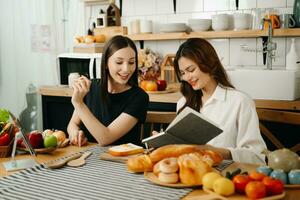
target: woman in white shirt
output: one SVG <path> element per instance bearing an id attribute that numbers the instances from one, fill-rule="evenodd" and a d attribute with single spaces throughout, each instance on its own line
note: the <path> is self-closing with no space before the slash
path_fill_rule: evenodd
<path id="1" fill-rule="evenodd" d="M 223 131 L 220 135 L 203 145 L 203 148 L 210 149 L 218 152 L 223 155 L 224 159 L 231 159 L 239 162 L 260 164 L 265 163 L 265 156 L 261 153 L 266 147 L 265 143 L 260 133 L 259 126 L 259 122 L 254 101 L 245 94 L 235 89 L 229 80 L 225 70 L 220 61 L 215 50 L 211 44 L 205 40 L 200 38 L 189 39 L 180 46 L 176 54 L 174 62 L 175 71 L 179 80 L 181 81 L 181 92 L 184 96 L 177 102 L 177 112 L 182 111 L 187 105 L 195 110 L 200 112 L 213 121 L 218 124 Z"/>

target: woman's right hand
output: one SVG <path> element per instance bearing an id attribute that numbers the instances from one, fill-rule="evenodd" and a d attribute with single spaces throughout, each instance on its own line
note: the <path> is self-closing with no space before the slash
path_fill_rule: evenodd
<path id="1" fill-rule="evenodd" d="M 82 76 L 76 80 L 73 85 L 73 89 L 74 89 L 71 101 L 73 102 L 71 103 L 75 106 L 79 104 L 83 103 L 83 100 L 87 93 L 89 92 L 90 88 L 91 82 L 87 77 L 83 76 Z"/>
<path id="2" fill-rule="evenodd" d="M 69 140 L 70 138 L 70 143 L 73 145 L 79 146 L 79 147 L 83 146 L 87 144 L 87 138 L 85 136 L 83 131 L 82 130 L 78 130 L 77 132 L 72 134 L 72 136 L 70 133 Z"/>

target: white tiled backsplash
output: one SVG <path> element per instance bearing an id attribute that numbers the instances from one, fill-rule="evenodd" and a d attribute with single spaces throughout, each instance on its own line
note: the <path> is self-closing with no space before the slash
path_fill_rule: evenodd
<path id="1" fill-rule="evenodd" d="M 211 16 L 217 13 L 225 13 L 232 14 L 236 12 L 235 0 L 177 0 L 177 11 L 174 15 L 173 0 L 123 0 L 122 21 L 122 25 L 128 27 L 130 35 L 130 21 L 137 19 L 147 19 L 153 21 L 153 33 L 159 33 L 159 23 L 178 22 L 182 22 L 187 23 L 189 18 L 211 18 Z M 242 39 L 215 39 L 209 40 L 215 48 L 224 66 L 227 68 L 234 66 L 250 66 L 248 67 L 262 66 L 263 62 L 262 53 L 258 51 L 256 52 L 246 52 L 241 50 L 241 45 L 245 44 L 250 48 L 256 49 L 261 49 L 262 43 L 262 38 L 244 38 Z M 250 13 L 256 8 L 269 9 L 273 8 L 277 10 L 279 14 L 284 13 L 292 13 L 293 9 L 294 0 L 239 0 L 239 12 Z M 144 44 L 144 48 L 148 47 L 162 55 L 169 53 L 175 53 L 179 46 L 184 40 L 170 40 L 168 41 L 146 41 Z M 277 47 L 275 60 L 273 63 L 274 68 L 285 66 L 285 57 L 290 47 L 290 38 L 286 37 L 274 38 L 274 42 L 277 42 Z M 296 37 L 296 48 L 300 50 L 300 38 Z M 139 43 L 136 44 L 139 48 Z"/>

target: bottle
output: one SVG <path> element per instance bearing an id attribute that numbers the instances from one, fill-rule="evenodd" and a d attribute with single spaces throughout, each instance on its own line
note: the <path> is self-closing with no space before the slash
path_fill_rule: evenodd
<path id="1" fill-rule="evenodd" d="M 34 86 L 31 82 L 27 88 L 26 95 L 27 106 L 20 114 L 20 123 L 21 123 L 23 130 L 24 128 L 26 132 L 28 132 L 39 129 L 38 128 L 37 113 L 37 91 L 35 86 Z"/>
<path id="2" fill-rule="evenodd" d="M 291 47 L 288 53 L 287 52 L 286 61 L 286 70 L 299 70 L 300 68 L 300 64 L 298 63 L 300 60 L 300 59 L 297 53 L 295 45 L 295 38 L 292 38 Z"/>
<path id="3" fill-rule="evenodd" d="M 295 28 L 296 27 L 300 27 L 300 0 L 294 0 L 293 13 L 296 24 Z"/>

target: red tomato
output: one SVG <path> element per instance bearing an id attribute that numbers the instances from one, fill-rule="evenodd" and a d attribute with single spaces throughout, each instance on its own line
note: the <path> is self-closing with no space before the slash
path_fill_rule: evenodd
<path id="1" fill-rule="evenodd" d="M 248 175 L 244 175 L 240 174 L 235 176 L 234 176 L 233 180 L 232 180 L 234 184 L 235 188 L 235 191 L 239 193 L 245 193 L 245 188 L 247 184 L 251 181 L 250 177 Z"/>
<path id="2" fill-rule="evenodd" d="M 257 181 L 262 181 L 264 177 L 268 176 L 264 174 L 259 172 L 253 171 L 249 173 L 249 176 L 252 180 Z"/>
<path id="3" fill-rule="evenodd" d="M 262 182 L 258 181 L 250 181 L 246 186 L 245 191 L 246 195 L 250 198 L 253 199 L 257 199 L 262 198 L 266 196 L 266 188 L 264 184 Z"/>
<path id="4" fill-rule="evenodd" d="M 275 179 L 271 177 L 265 177 L 262 182 L 263 182 L 263 183 L 266 187 L 267 194 L 268 196 L 277 195 L 282 193 L 284 189 L 284 185 L 283 185 L 282 181 L 278 180 L 280 179 Z"/>

